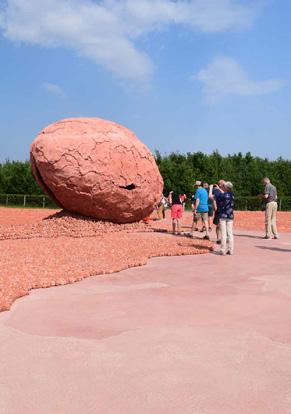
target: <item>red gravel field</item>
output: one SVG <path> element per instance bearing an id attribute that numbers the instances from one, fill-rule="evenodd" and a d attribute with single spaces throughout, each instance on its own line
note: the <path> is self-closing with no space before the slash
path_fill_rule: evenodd
<path id="1" fill-rule="evenodd" d="M 193 239 L 185 237 L 174 236 L 170 234 L 171 222 L 168 211 L 166 220 L 162 221 L 150 220 L 148 224 L 140 223 L 120 225 L 92 220 L 82 217 L 70 215 L 57 210 L 0 208 L 0 311 L 8 310 L 15 299 L 27 294 L 33 288 L 47 287 L 75 282 L 89 276 L 116 272 L 131 267 L 144 265 L 150 257 L 182 255 L 191 255 L 207 253 L 213 249 L 213 243 L 201 239 L 201 235 L 197 232 L 197 238 Z M 263 231 L 264 227 L 264 217 L 262 212 L 236 212 L 236 229 Z M 280 231 L 291 232 L 291 213 L 279 213 L 278 221 Z M 188 233 L 191 222 L 191 213 L 186 213 L 182 221 L 182 230 Z"/>
<path id="2" fill-rule="evenodd" d="M 264 212 L 236 212 L 236 216 L 235 227 L 238 229 L 252 230 L 259 231 L 264 233 Z M 291 212 L 278 212 L 278 226 L 279 232 L 291 232 Z"/>
<path id="3" fill-rule="evenodd" d="M 0 208 L 0 311 L 8 310 L 15 299 L 27 294 L 33 288 L 47 287 L 75 282 L 89 276 L 116 272 L 131 267 L 144 265 L 150 257 L 177 255 L 185 255 L 206 253 L 212 250 L 212 243 L 198 239 L 173 236 L 164 232 L 154 231 L 152 224 L 138 223 L 134 224 L 120 225 L 92 220 L 83 217 L 73 216 L 54 210 Z"/>
<path id="4" fill-rule="evenodd" d="M 259 232 L 263 235 L 264 233 L 264 213 L 256 211 L 235 211 L 235 229 L 254 231 Z M 291 232 L 291 212 L 278 212 L 277 220 L 279 232 Z M 192 214 L 189 212 L 185 212 L 182 222 L 184 226 L 184 230 L 186 231 L 190 228 L 192 221 Z M 170 229 L 170 222 L 168 220 L 162 221 L 153 222 L 152 227 L 160 227 L 166 229 Z"/>

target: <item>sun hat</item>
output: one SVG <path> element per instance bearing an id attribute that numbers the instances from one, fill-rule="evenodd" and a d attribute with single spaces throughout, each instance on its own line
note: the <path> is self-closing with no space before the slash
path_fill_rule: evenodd
<path id="1" fill-rule="evenodd" d="M 202 182 L 200 181 L 196 181 L 194 185 L 195 186 L 201 186 Z"/>

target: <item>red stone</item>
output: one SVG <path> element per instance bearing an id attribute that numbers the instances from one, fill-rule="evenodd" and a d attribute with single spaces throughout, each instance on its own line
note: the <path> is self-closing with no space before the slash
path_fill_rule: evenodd
<path id="1" fill-rule="evenodd" d="M 95 118 L 73 118 L 59 121 L 43 129 L 33 142 L 31 146 L 31 162 L 33 174 L 39 185 L 58 205 L 66 210 L 88 216 L 119 223 L 136 222 L 151 214 L 155 204 L 160 198 L 163 188 L 163 181 L 153 156 L 147 147 L 130 130 L 113 122 Z"/>

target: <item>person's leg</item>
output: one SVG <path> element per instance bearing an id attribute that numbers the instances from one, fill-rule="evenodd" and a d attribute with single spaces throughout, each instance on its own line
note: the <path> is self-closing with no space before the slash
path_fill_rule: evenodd
<path id="1" fill-rule="evenodd" d="M 201 218 L 199 213 L 197 213 L 196 216 L 196 226 L 195 231 L 199 231 L 199 227 L 198 227 L 200 222 L 200 218 Z"/>
<path id="2" fill-rule="evenodd" d="M 177 233 L 180 234 L 181 233 L 180 228 L 181 228 L 180 225 L 180 219 L 177 219 L 176 223 L 177 221 Z"/>
<path id="3" fill-rule="evenodd" d="M 162 212 L 162 216 L 164 220 L 166 217 L 165 210 L 165 206 L 163 205 Z"/>
<path id="4" fill-rule="evenodd" d="M 208 224 L 209 232 L 213 231 L 212 230 L 212 223 L 211 223 L 214 217 L 214 210 L 212 206 L 209 207 L 208 218 Z"/>
<path id="5" fill-rule="evenodd" d="M 217 225 L 216 226 L 216 230 L 217 242 L 220 242 L 221 241 L 221 237 L 220 226 L 219 224 Z"/>
<path id="6" fill-rule="evenodd" d="M 194 231 L 198 231 L 198 224 L 200 219 L 200 215 L 201 214 L 197 213 L 193 215 L 193 222 L 192 231 L 194 234 Z"/>
<path id="7" fill-rule="evenodd" d="M 278 204 L 275 202 L 274 202 L 272 207 L 272 211 L 271 224 L 272 232 L 275 238 L 279 238 L 278 234 L 277 225 L 277 216 Z"/>
<path id="8" fill-rule="evenodd" d="M 210 232 L 212 230 L 211 225 L 211 217 L 208 217 L 208 226 Z"/>
<path id="9" fill-rule="evenodd" d="M 228 249 L 228 253 L 232 255 L 234 251 L 234 245 L 233 228 L 233 220 L 228 220 L 226 221 L 227 233 L 227 237 Z"/>
<path id="10" fill-rule="evenodd" d="M 213 224 L 215 225 L 216 231 L 217 243 L 220 244 L 221 237 L 220 235 L 220 231 L 219 220 L 218 215 L 216 210 L 214 217 Z"/>
<path id="11" fill-rule="evenodd" d="M 265 216 L 265 228 L 266 232 L 265 236 L 266 238 L 270 238 L 271 236 L 272 227 L 271 224 L 272 208 L 271 203 L 267 203 L 266 205 Z"/>
<path id="12" fill-rule="evenodd" d="M 176 232 L 176 219 L 172 219 L 172 228 L 174 235 Z"/>
<path id="13" fill-rule="evenodd" d="M 208 213 L 203 213 L 202 215 L 202 219 L 206 234 L 207 235 L 205 236 L 209 238 L 209 234 L 208 219 Z"/>
<path id="14" fill-rule="evenodd" d="M 162 207 L 164 206 L 160 205 L 157 210 L 157 215 L 159 220 L 161 220 L 162 216 Z"/>
<path id="15" fill-rule="evenodd" d="M 193 217 L 192 222 L 191 233 L 193 234 L 195 230 L 196 224 L 196 215 L 193 213 L 192 212 Z"/>
<path id="16" fill-rule="evenodd" d="M 180 220 L 182 219 L 183 211 L 183 207 L 181 204 L 178 208 L 177 213 L 177 230 L 178 234 L 181 234 L 181 229 Z"/>
<path id="17" fill-rule="evenodd" d="M 220 250 L 221 254 L 225 255 L 226 253 L 227 245 L 226 247 L 227 241 L 227 229 L 226 224 L 227 226 L 226 220 L 220 220 L 220 224 L 221 238 L 221 246 Z"/>

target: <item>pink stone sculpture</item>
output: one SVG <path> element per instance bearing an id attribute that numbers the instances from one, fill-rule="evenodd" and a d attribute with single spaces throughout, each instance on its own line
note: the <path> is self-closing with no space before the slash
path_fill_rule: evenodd
<path id="1" fill-rule="evenodd" d="M 126 223 L 139 221 L 153 212 L 155 203 L 159 201 L 163 188 L 163 181 L 153 156 L 147 147 L 128 129 L 111 121 L 95 118 L 72 118 L 62 120 L 50 125 L 41 131 L 31 145 L 30 156 L 33 175 L 42 189 L 61 207 L 66 210 L 86 216 L 118 223 Z"/>

